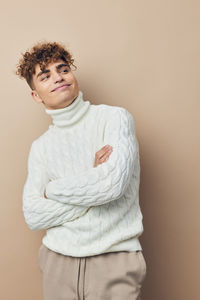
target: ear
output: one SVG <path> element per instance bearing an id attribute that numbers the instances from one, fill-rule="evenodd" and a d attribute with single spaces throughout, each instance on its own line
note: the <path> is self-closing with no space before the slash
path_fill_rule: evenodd
<path id="1" fill-rule="evenodd" d="M 44 102 L 43 101 L 39 96 L 36 90 L 32 90 L 31 93 L 32 98 L 33 96 L 34 101 L 36 101 L 38 103 Z"/>

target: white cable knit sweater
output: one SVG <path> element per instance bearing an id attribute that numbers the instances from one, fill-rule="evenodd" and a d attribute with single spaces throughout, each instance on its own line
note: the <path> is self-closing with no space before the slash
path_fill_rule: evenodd
<path id="1" fill-rule="evenodd" d="M 31 230 L 47 229 L 42 241 L 49 249 L 62 254 L 79 257 L 95 255 L 107 252 L 120 251 L 129 251 L 142 250 L 139 238 L 143 231 L 142 215 L 139 204 L 140 164 L 139 157 L 139 149 L 133 117 L 125 108 L 103 104 L 95 105 L 83 99 L 83 94 L 80 90 L 78 97 L 68 106 L 64 108 L 51 110 L 45 108 L 46 113 L 52 117 L 53 122 L 45 132 L 32 143 L 28 158 L 28 173 L 23 191 L 23 211 L 26 222 Z M 106 162 L 94 167 L 95 153 L 106 144 L 112 145 L 113 151 Z"/>

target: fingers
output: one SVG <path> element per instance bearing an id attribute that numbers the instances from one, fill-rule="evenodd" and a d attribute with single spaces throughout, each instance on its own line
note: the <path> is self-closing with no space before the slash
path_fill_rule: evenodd
<path id="1" fill-rule="evenodd" d="M 96 151 L 96 155 L 95 158 L 98 164 L 107 161 L 112 151 L 113 151 L 112 146 L 108 145 L 107 145 L 103 147 L 97 152 Z"/>
<path id="2" fill-rule="evenodd" d="M 104 155 L 109 154 L 113 151 L 110 150 L 112 150 L 112 146 L 108 145 L 106 145 L 100 149 L 96 154 L 98 159 L 102 159 Z"/>
<path id="3" fill-rule="evenodd" d="M 99 158 L 99 162 L 101 163 L 107 161 L 109 157 L 113 150 L 112 149 L 111 147 L 109 150 L 108 148 L 107 152 L 106 150 L 103 156 Z"/>
<path id="4" fill-rule="evenodd" d="M 100 149 L 100 150 L 96 152 L 95 157 L 94 167 L 95 167 L 99 164 L 103 164 L 102 163 L 107 161 L 109 157 L 113 150 L 112 146 L 108 145 L 105 145 L 105 146 Z"/>

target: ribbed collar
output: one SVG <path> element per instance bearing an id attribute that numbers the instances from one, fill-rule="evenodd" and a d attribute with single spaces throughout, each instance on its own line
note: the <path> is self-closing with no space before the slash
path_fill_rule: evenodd
<path id="1" fill-rule="evenodd" d="M 45 108 L 46 113 L 52 117 L 53 124 L 58 127 L 63 127 L 70 126 L 73 124 L 78 122 L 88 110 L 90 105 L 90 101 L 84 101 L 83 98 L 83 93 L 79 89 L 79 93 L 77 97 L 69 106 L 63 108 L 57 109 L 49 109 Z"/>

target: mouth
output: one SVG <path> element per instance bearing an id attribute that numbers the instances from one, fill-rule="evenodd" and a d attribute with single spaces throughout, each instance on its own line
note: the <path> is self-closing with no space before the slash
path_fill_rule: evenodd
<path id="1" fill-rule="evenodd" d="M 68 87 L 72 84 L 63 84 L 59 86 L 51 91 L 52 92 L 53 92 L 62 88 Z"/>

